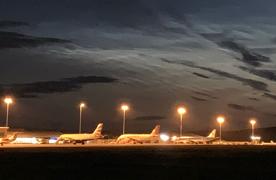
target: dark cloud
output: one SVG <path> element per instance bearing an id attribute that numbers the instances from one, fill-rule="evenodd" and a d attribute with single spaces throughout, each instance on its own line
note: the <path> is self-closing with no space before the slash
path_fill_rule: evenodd
<path id="1" fill-rule="evenodd" d="M 268 91 L 268 85 L 263 82 L 246 78 L 244 78 L 234 74 L 228 73 L 227 72 L 214 69 L 205 67 L 199 67 L 200 69 L 208 71 L 218 75 L 224 77 L 236 80 L 240 82 L 245 85 L 249 86 L 254 89 L 257 90 L 264 91 Z"/>
<path id="2" fill-rule="evenodd" d="M 250 65 L 255 66 L 257 67 L 262 65 L 262 63 L 266 63 L 271 62 L 271 59 L 258 53 L 252 51 L 245 47 L 245 46 L 238 43 L 233 40 L 226 37 L 226 34 L 222 33 L 205 33 L 200 35 L 209 40 L 214 42 L 221 47 L 226 48 L 239 53 L 243 56 L 242 57 L 241 59 L 237 58 L 236 59 Z"/>
<path id="3" fill-rule="evenodd" d="M 245 106 L 237 104 L 228 104 L 228 107 L 236 110 L 243 111 L 255 111 L 257 110 L 253 107 L 249 106 Z"/>
<path id="4" fill-rule="evenodd" d="M 208 101 L 205 99 L 193 96 L 191 96 L 191 98 L 197 101 Z"/>
<path id="5" fill-rule="evenodd" d="M 194 72 L 192 73 L 197 76 L 202 78 L 209 79 L 209 77 L 200 73 Z"/>
<path id="6" fill-rule="evenodd" d="M 242 59 L 238 59 L 247 64 L 254 66 L 261 66 L 263 62 L 268 63 L 266 62 L 271 62 L 270 58 L 251 51 L 242 45 L 239 44 L 233 41 L 227 40 L 219 43 L 217 43 L 223 47 L 228 48 L 237 52 L 241 53 L 242 57 Z"/>
<path id="7" fill-rule="evenodd" d="M 251 106 L 247 106 L 236 104 L 228 104 L 228 107 L 232 109 L 245 112 L 248 111 L 259 113 L 260 113 L 264 115 L 272 117 L 276 117 L 276 114 L 275 113 L 265 112 L 260 111 Z"/>
<path id="8" fill-rule="evenodd" d="M 133 120 L 142 121 L 148 121 L 157 120 L 161 120 L 167 118 L 164 116 L 140 116 L 138 117 L 137 117 Z"/>
<path id="9" fill-rule="evenodd" d="M 80 77 L 66 78 L 56 81 L 45 81 L 29 83 L 22 84 L 18 84 L 0 85 L 0 94 L 1 96 L 10 95 L 22 98 L 32 98 L 36 97 L 40 94 L 45 94 L 58 93 L 74 91 L 79 89 L 82 88 L 82 85 L 92 83 L 112 83 L 118 80 L 110 77 L 96 76 L 78 76 Z"/>
<path id="10" fill-rule="evenodd" d="M 215 99 L 216 99 L 218 98 L 207 93 L 199 91 L 194 91 L 192 92 L 198 95 L 199 95 L 210 98 Z"/>
<path id="11" fill-rule="evenodd" d="M 266 97 L 270 98 L 271 99 L 276 100 L 276 95 L 275 95 L 268 93 L 264 93 L 263 96 Z"/>
<path id="12" fill-rule="evenodd" d="M 0 31 L 0 49 L 14 48 L 31 47 L 37 47 L 43 45 L 59 44 L 70 43 L 71 41 L 66 40 L 62 39 L 45 37 L 38 37 L 26 35 L 14 32 L 10 32 Z"/>
<path id="13" fill-rule="evenodd" d="M 256 90 L 265 91 L 270 91 L 266 88 L 268 88 L 268 85 L 263 82 L 246 78 L 241 77 L 237 75 L 233 74 L 223 71 L 207 67 L 200 66 L 193 63 L 194 62 L 186 61 L 170 61 L 166 59 L 162 58 L 161 60 L 164 62 L 170 63 L 173 64 L 178 64 L 193 68 L 195 68 L 207 71 L 218 75 L 222 77 L 225 77 L 231 79 L 236 80 L 240 82 L 245 85 L 249 86 L 254 89 Z"/>
<path id="14" fill-rule="evenodd" d="M 255 75 L 269 80 L 276 81 L 276 75 L 275 71 L 270 70 L 260 69 L 251 68 L 240 66 L 239 68 L 250 73 Z"/>
<path id="15" fill-rule="evenodd" d="M 254 101 L 259 101 L 259 99 L 258 98 L 250 97 L 247 99 Z"/>
<path id="16" fill-rule="evenodd" d="M 0 19 L 0 28 L 8 28 L 13 27 L 26 26 L 30 26 L 30 24 L 25 22 L 19 21 L 2 20 L 2 22 Z"/>
<path id="17" fill-rule="evenodd" d="M 259 47 L 255 48 L 252 48 L 253 51 L 263 54 L 275 54 L 276 52 L 276 48 L 274 47 Z"/>

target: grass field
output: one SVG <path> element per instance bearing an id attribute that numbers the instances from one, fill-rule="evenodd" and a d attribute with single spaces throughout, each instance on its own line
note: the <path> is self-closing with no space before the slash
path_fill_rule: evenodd
<path id="1" fill-rule="evenodd" d="M 38 147 L 26 148 L 22 147 L 18 148 L 0 148 L 0 179 L 81 179 L 158 179 L 276 179 L 276 147 L 270 146 L 189 146 L 176 146 L 172 145 L 168 146 L 149 146 L 138 145 L 134 146 L 98 146 Z"/>

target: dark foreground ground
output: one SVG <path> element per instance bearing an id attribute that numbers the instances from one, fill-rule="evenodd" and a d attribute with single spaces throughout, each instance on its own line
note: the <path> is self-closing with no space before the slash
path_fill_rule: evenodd
<path id="1" fill-rule="evenodd" d="M 14 148 L 0 149 L 0 180 L 13 179 L 91 179 L 151 179 L 155 180 L 160 179 L 255 179 L 276 179 L 276 147 L 271 146 L 129 146 L 93 147 L 82 146 L 78 147 L 47 147 L 39 148 L 35 147 L 29 148 Z"/>

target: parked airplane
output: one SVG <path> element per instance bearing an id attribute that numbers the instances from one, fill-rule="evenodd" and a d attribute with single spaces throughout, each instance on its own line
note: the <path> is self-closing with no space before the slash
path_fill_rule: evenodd
<path id="1" fill-rule="evenodd" d="M 56 142 L 57 144 L 61 142 L 66 143 L 71 143 L 75 144 L 79 143 L 83 144 L 88 141 L 103 138 L 101 132 L 103 128 L 103 123 L 100 123 L 96 128 L 93 133 L 87 134 L 64 134 L 60 135 Z"/>
<path id="2" fill-rule="evenodd" d="M 2 147 L 4 144 L 8 144 L 16 140 L 17 136 L 17 133 L 15 133 L 15 134 L 1 138 L 0 139 L 0 143 Z"/>
<path id="3" fill-rule="evenodd" d="M 116 143 L 122 144 L 129 143 L 141 143 L 139 144 L 146 143 L 155 143 L 159 142 L 160 126 L 161 125 L 157 125 L 152 131 L 150 134 L 124 134 L 118 137 Z"/>
<path id="4" fill-rule="evenodd" d="M 216 129 L 214 129 L 207 137 L 196 135 L 189 135 L 178 137 L 175 136 L 171 138 L 172 142 L 176 143 L 193 144 L 207 144 L 217 140 L 218 138 L 216 136 Z"/>

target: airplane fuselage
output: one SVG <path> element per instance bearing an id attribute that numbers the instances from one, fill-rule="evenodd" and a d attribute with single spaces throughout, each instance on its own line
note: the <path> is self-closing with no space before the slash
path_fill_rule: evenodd
<path id="1" fill-rule="evenodd" d="M 63 141 L 61 142 L 67 142 L 77 144 L 75 143 L 80 143 L 84 144 L 87 141 L 98 139 L 100 138 L 95 136 L 96 135 L 90 134 L 64 134 L 59 137 L 57 142 Z"/>
<path id="2" fill-rule="evenodd" d="M 97 138 L 92 134 L 64 134 L 60 136 L 61 139 L 65 139 L 78 140 L 92 140 Z"/>
<path id="3" fill-rule="evenodd" d="M 177 143 L 184 143 L 199 144 L 206 144 L 216 140 L 218 138 L 212 138 L 201 136 L 181 136 L 183 137 L 179 137 L 174 140 L 173 141 Z"/>
<path id="4" fill-rule="evenodd" d="M 118 143 L 132 143 L 130 142 L 135 143 L 154 143 L 159 141 L 159 137 L 157 136 L 153 136 L 149 134 L 123 134 L 125 135 L 121 135 L 117 140 Z"/>

